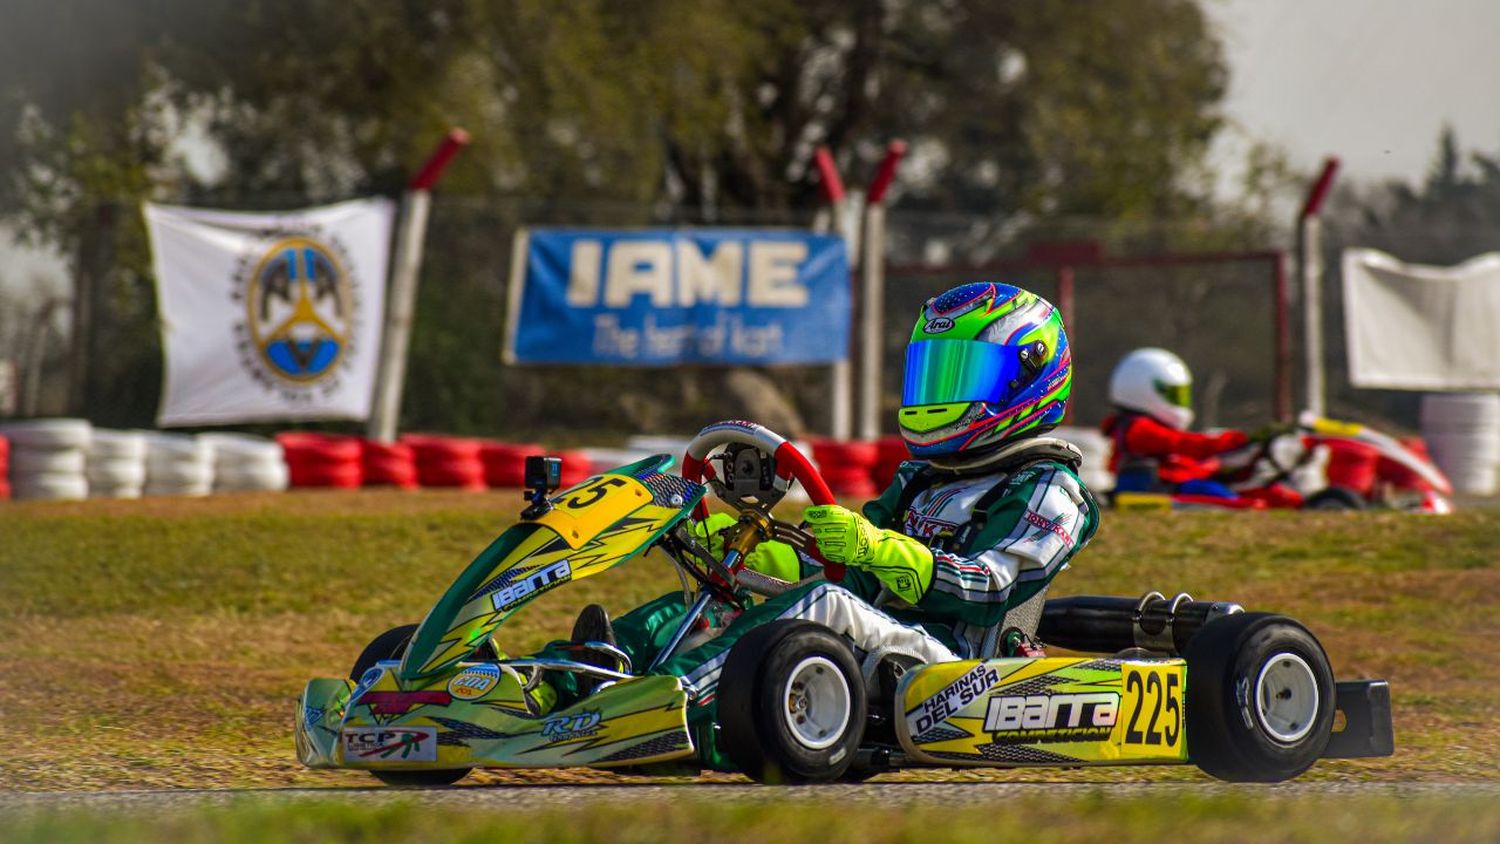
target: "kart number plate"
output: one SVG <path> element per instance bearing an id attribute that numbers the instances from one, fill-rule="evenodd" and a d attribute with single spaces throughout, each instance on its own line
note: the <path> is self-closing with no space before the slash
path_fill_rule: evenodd
<path id="1" fill-rule="evenodd" d="M 552 509 L 536 521 L 557 532 L 571 548 L 577 549 L 624 517 L 650 502 L 652 498 L 646 486 L 633 478 L 621 475 L 604 475 L 566 492 L 555 501 Z"/>
<path id="2" fill-rule="evenodd" d="M 1181 665 L 1150 665 L 1125 663 L 1121 665 L 1123 694 L 1121 710 L 1112 740 L 1119 745 L 1121 758 L 1157 758 L 1164 757 L 1185 758 L 1185 744 L 1183 730 L 1185 667 Z"/>
<path id="3" fill-rule="evenodd" d="M 340 738 L 342 743 L 344 759 L 347 763 L 363 763 L 437 761 L 437 727 L 349 727 L 342 730 Z"/>

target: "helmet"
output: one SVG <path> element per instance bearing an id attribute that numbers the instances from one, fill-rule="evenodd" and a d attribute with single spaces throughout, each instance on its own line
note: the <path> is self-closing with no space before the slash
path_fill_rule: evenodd
<path id="1" fill-rule="evenodd" d="M 1118 364 L 1111 375 L 1108 392 L 1111 402 L 1119 408 L 1148 415 L 1162 423 L 1178 429 L 1186 429 L 1192 422 L 1194 415 L 1191 404 L 1192 373 L 1181 358 L 1169 351 L 1158 348 L 1142 348 L 1129 353 Z"/>
<path id="2" fill-rule="evenodd" d="M 1051 304 L 1030 292 L 1006 284 L 983 282 L 961 285 L 927 302 L 913 331 L 907 353 L 899 424 L 902 435 L 914 457 L 931 458 L 979 454 L 1024 435 L 1035 435 L 1055 427 L 1063 417 L 1071 387 L 1071 355 L 1059 312 Z"/>

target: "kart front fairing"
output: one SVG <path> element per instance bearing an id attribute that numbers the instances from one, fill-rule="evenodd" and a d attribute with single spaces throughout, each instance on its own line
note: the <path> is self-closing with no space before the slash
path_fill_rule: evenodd
<path id="1" fill-rule="evenodd" d="M 638 555 L 689 514 L 705 494 L 705 486 L 664 472 L 673 464 L 671 456 L 659 455 L 592 478 L 552 498 L 549 512 L 506 530 L 461 573 L 420 624 L 402 660 L 379 662 L 358 680 L 323 678 L 311 680 L 301 699 L 296 728 L 298 758 L 311 767 L 411 768 L 608 766 L 678 758 L 694 751 L 686 723 L 687 696 L 678 678 L 667 676 L 624 677 L 569 708 L 538 714 L 529 710 L 524 686 L 529 680 L 509 664 L 526 660 L 478 661 L 475 656 L 510 615 L 557 586 L 608 570 Z"/>
<path id="2" fill-rule="evenodd" d="M 566 583 L 599 574 L 638 555 L 678 522 L 687 517 L 704 494 L 704 486 L 663 472 L 673 464 L 671 456 L 659 455 L 592 478 L 556 496 L 551 510 L 535 520 L 522 522 L 504 532 L 470 564 L 436 604 L 417 631 L 400 667 L 400 677 L 411 680 L 433 676 L 449 670 L 484 645 L 506 618 L 542 594 Z"/>

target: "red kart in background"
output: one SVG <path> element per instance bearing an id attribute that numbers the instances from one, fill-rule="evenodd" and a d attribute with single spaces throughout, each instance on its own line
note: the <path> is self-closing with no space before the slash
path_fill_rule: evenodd
<path id="1" fill-rule="evenodd" d="M 1243 448 L 1220 455 L 1221 469 L 1214 479 L 1240 494 L 1238 499 L 1172 494 L 1169 501 L 1173 507 L 1211 507 L 1221 509 L 1290 509 L 1347 510 L 1377 507 L 1415 512 L 1452 513 L 1452 483 L 1433 462 L 1420 438 L 1398 439 L 1361 424 L 1329 420 L 1304 413 L 1296 424 L 1257 439 Z"/>

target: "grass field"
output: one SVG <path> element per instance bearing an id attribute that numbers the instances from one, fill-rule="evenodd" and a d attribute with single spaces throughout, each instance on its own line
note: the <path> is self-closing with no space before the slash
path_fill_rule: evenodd
<path id="1" fill-rule="evenodd" d="M 391 625 L 417 620 L 456 572 L 515 516 L 518 494 L 371 493 L 308 494 L 65 504 L 11 504 L 0 509 L 0 724 L 7 753 L 0 755 L 0 788 L 12 790 L 367 784 L 362 773 L 303 771 L 292 759 L 289 725 L 294 699 L 307 677 L 343 675 L 365 640 Z M 1322 763 L 1309 777 L 1382 780 L 1500 780 L 1493 760 L 1500 757 L 1500 665 L 1485 653 L 1500 634 L 1500 521 L 1493 512 L 1434 518 L 1389 514 L 1305 514 L 1111 513 L 1096 541 L 1059 580 L 1055 594 L 1081 592 L 1136 594 L 1150 588 L 1228 599 L 1297 616 L 1320 635 L 1340 676 L 1391 679 L 1399 752 L 1391 759 Z M 619 612 L 676 584 L 664 560 L 649 558 L 544 597 L 502 630 L 502 648 L 518 653 L 565 633 L 578 606 L 594 599 Z M 1025 779 L 1196 779 L 1191 768 L 1074 771 L 968 771 L 948 777 Z M 612 775 L 589 772 L 476 774 L 476 781 L 609 781 Z"/>
<path id="2" fill-rule="evenodd" d="M 696 799 L 662 801 L 646 806 L 618 804 L 505 812 L 425 805 L 415 800 L 355 808 L 337 801 L 291 804 L 241 800 L 224 807 L 157 813 L 76 812 L 24 814 L 0 832 L 0 840 L 23 842 L 86 841 L 90 842 L 203 841 L 218 844 L 343 841 L 420 842 L 446 841 L 505 842 L 715 842 L 719 844 L 818 841 L 822 844 L 877 844 L 936 841 L 954 844 L 1006 841 L 1090 842 L 1187 840 L 1216 842 L 1349 841 L 1492 841 L 1500 836 L 1500 808 L 1491 797 L 1428 797 L 1419 801 L 1393 796 L 1270 797 L 1248 794 L 1176 795 L 1167 801 L 1151 796 L 1118 797 L 1101 790 L 1066 799 L 1024 797 L 989 806 L 880 806 L 836 807 L 808 802 L 732 802 L 712 804 Z"/>

